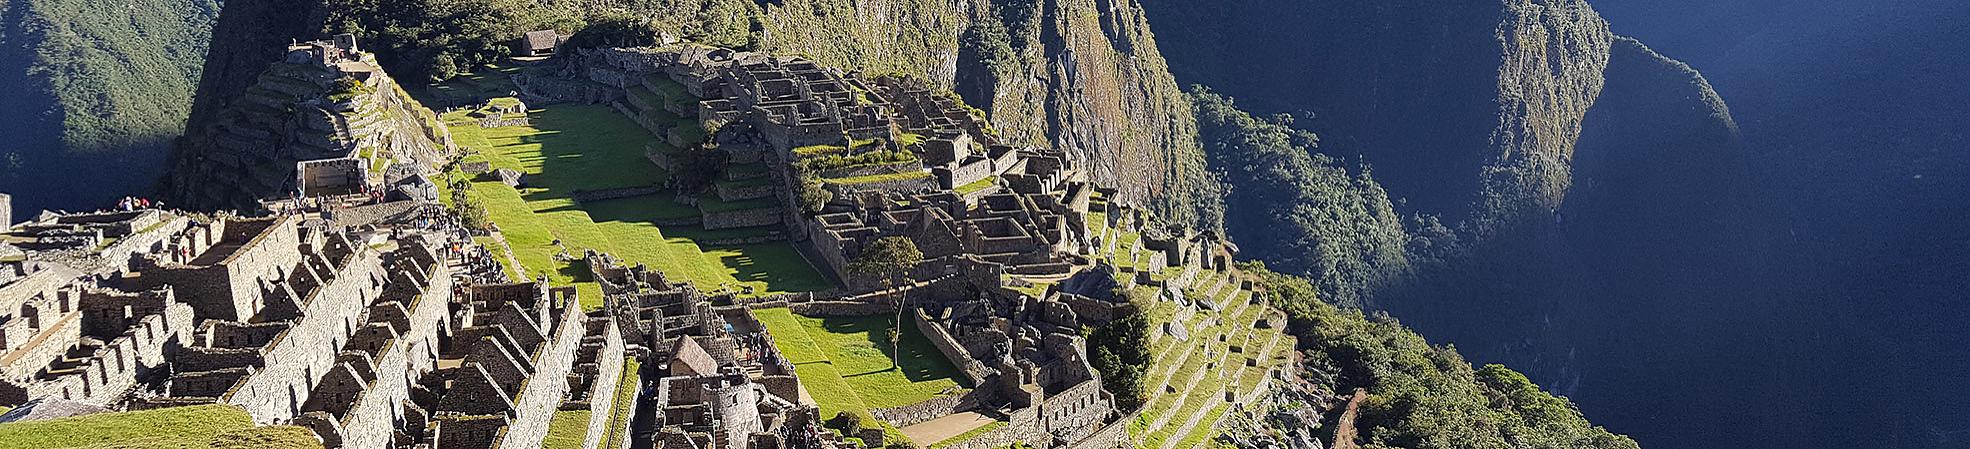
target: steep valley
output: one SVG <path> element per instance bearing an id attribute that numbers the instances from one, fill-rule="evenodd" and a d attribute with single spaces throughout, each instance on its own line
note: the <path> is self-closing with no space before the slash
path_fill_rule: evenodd
<path id="1" fill-rule="evenodd" d="M 43 209 L 93 209 L 113 205 L 121 195 L 146 195 L 163 172 L 172 139 L 182 130 L 219 2 L 208 0 L 147 0 L 131 2 L 80 0 L 5 0 L 0 7 L 0 79 L 0 133 L 9 137 L 0 171 L 0 191 L 13 195 L 15 218 L 29 216 Z"/>
<path id="2" fill-rule="evenodd" d="M 1390 282 L 1360 294 L 1366 303 L 1389 311 L 1429 336 L 1458 345 L 1477 360 L 1506 363 L 1581 403 L 1583 411 L 1650 447 L 1702 447 L 1717 428 L 1668 413 L 1684 398 L 1752 388 L 1772 372 L 1757 368 L 1716 370 L 1721 360 L 1752 359 L 1797 333 L 1744 322 L 1748 316 L 1796 320 L 1778 283 L 1794 278 L 1777 259 L 1789 243 L 1777 238 L 1782 222 L 1755 170 L 1730 109 L 1702 75 L 1632 39 L 1617 37 L 1592 6 L 1574 1 L 1434 2 L 1209 2 L 1150 0 L 1145 4 L 1180 82 L 1205 84 L 1259 113 L 1290 113 L 1293 126 L 1319 134 L 1319 153 L 1348 161 L 1386 187 L 1398 213 L 1424 217 L 1407 223 L 1412 265 Z M 1249 247 L 1278 239 L 1239 231 L 1236 219 L 1253 213 L 1234 201 L 1227 212 L 1233 237 Z M 1457 246 L 1443 258 L 1425 254 L 1446 240 Z"/>

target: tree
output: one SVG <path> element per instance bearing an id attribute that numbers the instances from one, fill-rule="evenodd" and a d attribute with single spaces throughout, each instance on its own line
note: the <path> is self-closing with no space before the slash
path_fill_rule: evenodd
<path id="1" fill-rule="evenodd" d="M 661 32 L 651 20 L 631 14 L 612 14 L 592 19 L 585 28 L 569 38 L 565 45 L 574 48 L 627 47 L 641 47 L 654 46 L 661 43 Z"/>
<path id="2" fill-rule="evenodd" d="M 923 255 L 912 240 L 898 236 L 879 238 L 862 251 L 862 254 L 849 264 L 848 269 L 851 275 L 880 280 L 884 285 L 893 284 L 896 278 L 905 276 L 923 261 Z"/>
<path id="3" fill-rule="evenodd" d="M 918 265 L 922 262 L 922 254 L 913 241 L 903 237 L 893 236 L 879 238 L 868 247 L 848 267 L 850 274 L 855 277 L 865 279 L 877 279 L 884 285 L 894 284 L 896 278 L 905 277 Z M 890 334 L 892 345 L 892 369 L 900 367 L 900 337 L 898 333 L 902 324 L 902 316 L 907 307 L 899 300 Z"/>
<path id="4" fill-rule="evenodd" d="M 823 187 L 821 182 L 811 176 L 804 176 L 799 179 L 798 195 L 797 197 L 799 205 L 803 211 L 809 214 L 817 213 L 823 210 L 829 202 L 833 201 L 835 194 Z"/>
<path id="5" fill-rule="evenodd" d="M 727 168 L 729 161 L 729 154 L 719 150 L 713 145 L 708 144 L 684 151 L 678 162 L 678 169 L 672 172 L 676 188 L 682 192 L 693 193 L 711 187 Z"/>
<path id="6" fill-rule="evenodd" d="M 1148 386 L 1144 384 L 1143 374 L 1150 362 L 1149 319 L 1142 313 L 1133 313 L 1103 325 L 1095 330 L 1089 337 L 1086 343 L 1092 358 L 1092 366 L 1101 373 L 1104 388 L 1116 397 L 1118 406 L 1127 411 L 1140 406 L 1146 400 Z M 1130 298 L 1130 294 L 1120 288 L 1115 293 L 1118 299 Z"/>

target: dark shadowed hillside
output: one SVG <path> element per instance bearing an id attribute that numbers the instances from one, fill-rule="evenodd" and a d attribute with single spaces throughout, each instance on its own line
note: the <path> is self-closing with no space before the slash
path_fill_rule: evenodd
<path id="1" fill-rule="evenodd" d="M 183 127 L 218 3 L 210 0 L 145 0 L 129 2 L 90 0 L 0 0 L 0 104 L 0 135 L 9 136 L 0 165 L 0 192 L 13 194 L 16 219 L 46 208 L 89 209 L 112 206 L 120 196 L 147 193 L 161 174 L 171 141 Z"/>
<path id="2" fill-rule="evenodd" d="M 1746 151 L 1726 100 L 1694 69 L 1613 33 L 1595 10 L 1581 1 L 1454 2 L 1213 2 L 1153 0 L 1146 5 L 1181 82 L 1206 84 L 1259 113 L 1298 114 L 1294 127 L 1320 132 L 1322 154 L 1361 159 L 1388 190 L 1398 214 L 1438 214 L 1456 233 L 1460 257 L 1416 258 L 1410 278 L 1363 296 L 1435 338 L 1453 342 L 1477 360 L 1507 362 L 1577 401 L 1588 415 L 1650 447 L 1690 447 L 1687 433 L 1723 420 L 1688 420 L 1663 412 L 1695 396 L 1753 391 L 1768 365 L 1721 369 L 1720 360 L 1756 360 L 1789 336 L 1745 321 L 1752 317 L 1787 319 L 1777 284 L 1793 277 L 1775 262 L 1787 246 L 1774 233 L 1784 226 L 1753 169 L 1755 155 Z M 1237 229 L 1248 205 L 1231 202 L 1228 227 Z M 1240 245 L 1278 247 L 1294 238 L 1246 239 Z M 1234 199 L 1243 179 L 1231 178 Z"/>

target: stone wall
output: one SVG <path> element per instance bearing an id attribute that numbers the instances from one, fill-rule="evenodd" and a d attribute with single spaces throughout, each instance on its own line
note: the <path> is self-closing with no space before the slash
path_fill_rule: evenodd
<path id="1" fill-rule="evenodd" d="M 777 225 L 781 223 L 782 217 L 780 207 L 713 212 L 707 211 L 702 213 L 703 217 L 702 226 L 707 230 L 714 230 Z"/>
<path id="2" fill-rule="evenodd" d="M 335 226 L 345 229 L 360 227 L 413 217 L 420 209 L 420 203 L 413 201 L 394 201 L 385 203 L 365 205 L 336 210 L 331 213 Z"/>
<path id="3" fill-rule="evenodd" d="M 977 360 L 941 326 L 931 321 L 921 309 L 917 309 L 911 314 L 913 323 L 917 328 L 954 366 L 958 366 L 969 381 L 971 385 L 983 385 L 985 378 L 985 366 Z M 911 424 L 897 424 L 901 426 L 906 426 Z"/>
<path id="4" fill-rule="evenodd" d="M 433 265 L 428 285 L 422 294 L 410 300 L 408 315 L 408 327 L 384 348 L 383 353 L 374 363 L 375 379 L 341 422 L 343 447 L 355 448 L 390 447 L 399 421 L 404 415 L 404 405 L 410 401 L 410 387 L 417 379 L 434 370 L 439 342 L 439 330 L 448 326 L 445 322 L 454 287 L 451 275 L 442 262 Z"/>
<path id="5" fill-rule="evenodd" d="M 912 160 L 885 164 L 876 164 L 860 165 L 834 169 L 817 171 L 815 175 L 821 178 L 841 178 L 900 173 L 922 170 L 921 162 Z"/>
<path id="6" fill-rule="evenodd" d="M 571 298 L 550 332 L 553 337 L 535 357 L 533 365 L 538 368 L 522 385 L 515 406 L 515 416 L 505 430 L 499 447 L 526 448 L 538 447 L 545 437 L 550 421 L 565 397 L 568 387 L 568 378 L 583 332 L 583 315 L 574 309 L 579 307 Z"/>
<path id="7" fill-rule="evenodd" d="M 933 189 L 937 187 L 938 179 L 934 176 L 923 176 L 925 177 L 861 183 L 849 185 L 829 183 L 828 188 L 836 193 L 838 197 L 852 196 L 856 192 L 885 192 L 910 193 Z"/>
<path id="8" fill-rule="evenodd" d="M 659 186 L 645 186 L 641 187 L 631 187 L 595 190 L 578 190 L 571 193 L 570 198 L 578 202 L 591 202 L 651 195 L 663 192 L 666 188 Z"/>
<path id="9" fill-rule="evenodd" d="M 549 76 L 531 76 L 520 74 L 512 77 L 522 92 L 522 99 L 530 105 L 538 105 L 559 102 L 602 103 L 610 101 L 623 95 L 621 90 L 598 84 L 579 80 L 572 80 Z"/>
<path id="10" fill-rule="evenodd" d="M 807 302 L 788 304 L 789 310 L 797 314 L 812 317 L 850 317 L 892 314 L 896 311 L 894 304 L 872 302 L 850 301 L 811 301 Z"/>
<path id="11" fill-rule="evenodd" d="M 57 397 L 107 407 L 121 401 L 140 377 L 148 377 L 167 363 L 166 352 L 180 346 L 191 330 L 194 314 L 190 307 L 179 303 L 171 303 L 158 313 L 144 316 L 120 335 L 106 342 L 86 359 L 83 363 L 67 373 L 48 373 L 53 379 L 27 385 L 26 392 L 28 398 Z"/>
<path id="12" fill-rule="evenodd" d="M 1129 423 L 1133 423 L 1132 414 L 1107 425 L 1076 442 L 1066 447 L 1070 449 L 1125 449 L 1135 447 L 1135 442 L 1128 432 Z"/>
<path id="13" fill-rule="evenodd" d="M 618 433 L 608 428 L 616 405 L 616 392 L 622 377 L 625 360 L 625 346 L 620 332 L 613 319 L 609 319 L 603 330 L 603 344 L 596 357 L 596 376 L 588 395 L 588 407 L 590 414 L 583 449 L 596 449 L 600 447 L 612 447 L 613 442 L 607 440 Z"/>
<path id="14" fill-rule="evenodd" d="M 383 278 L 381 261 L 376 252 L 365 247 L 357 247 L 356 251 L 339 271 L 334 279 L 319 288 L 305 300 L 301 319 L 267 346 L 263 353 L 267 364 L 221 398 L 221 402 L 240 406 L 248 411 L 256 423 L 265 424 L 291 419 L 299 413 L 299 406 L 306 401 L 311 387 L 332 368 L 339 351 L 366 309 L 366 305 L 377 296 L 375 280 Z"/>
<path id="15" fill-rule="evenodd" d="M 716 193 L 722 201 L 737 201 L 762 198 L 773 196 L 777 189 L 776 185 L 769 183 L 762 183 L 747 185 L 743 185 L 736 183 L 714 183 Z"/>
<path id="16" fill-rule="evenodd" d="M 1114 411 L 1112 402 L 1102 387 L 1099 379 L 1090 379 L 1045 399 L 1039 407 L 1044 429 L 1059 441 L 1078 441 L 1097 430 Z"/>
<path id="17" fill-rule="evenodd" d="M 965 411 L 978 410 L 988 405 L 995 399 L 991 389 L 973 389 L 959 394 L 939 396 L 914 404 L 898 407 L 870 410 L 874 416 L 899 428 L 927 422 L 938 418 Z"/>

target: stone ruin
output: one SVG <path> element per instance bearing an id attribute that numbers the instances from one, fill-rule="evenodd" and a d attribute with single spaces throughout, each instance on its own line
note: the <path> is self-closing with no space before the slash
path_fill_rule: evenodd
<path id="1" fill-rule="evenodd" d="M 589 252 L 585 257 L 606 298 L 606 308 L 621 318 L 626 336 L 639 334 L 645 350 L 637 351 L 644 362 L 646 378 L 652 378 L 651 420 L 632 431 L 633 438 L 660 448 L 715 448 L 734 449 L 800 447 L 807 448 L 834 447 L 840 440 L 827 440 L 819 429 L 818 408 L 802 402 L 793 367 L 778 351 L 771 337 L 746 306 L 713 306 L 713 301 L 731 301 L 731 297 L 707 298 L 688 283 L 670 283 L 662 273 L 641 265 L 626 267 L 609 255 Z"/>
<path id="2" fill-rule="evenodd" d="M 169 191 L 179 204 L 203 210 L 230 209 L 257 210 L 261 201 L 303 197 L 337 197 L 388 189 L 378 167 L 397 162 L 418 162 L 421 167 L 437 166 L 450 150 L 449 138 L 430 112 L 411 99 L 378 65 L 374 56 L 358 48 L 352 35 L 339 35 L 330 40 L 294 43 L 205 127 L 187 132 L 169 181 Z M 341 80 L 355 80 L 356 88 L 342 93 Z"/>
<path id="3" fill-rule="evenodd" d="M 526 447 L 539 444 L 555 411 L 576 408 L 613 409 L 624 356 L 624 343 L 610 314 L 581 314 L 572 288 L 548 288 L 543 283 L 483 284 L 469 260 L 470 235 L 430 226 L 430 217 L 381 221 L 358 228 L 337 226 L 318 209 L 258 218 L 185 216 L 160 210 L 46 215 L 18 226 L 5 239 L 23 255 L 0 265 L 0 405 L 15 406 L 38 400 L 57 400 L 110 409 L 143 409 L 213 403 L 240 406 L 258 424 L 293 424 L 311 429 L 329 447 Z M 608 412 L 594 414 L 590 427 L 606 427 Z"/>

